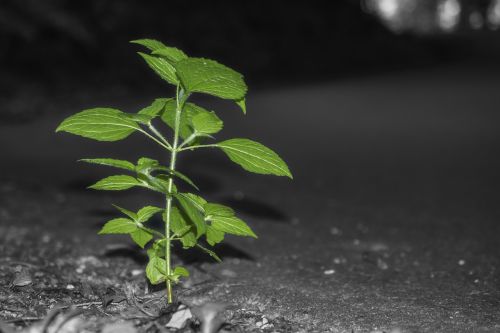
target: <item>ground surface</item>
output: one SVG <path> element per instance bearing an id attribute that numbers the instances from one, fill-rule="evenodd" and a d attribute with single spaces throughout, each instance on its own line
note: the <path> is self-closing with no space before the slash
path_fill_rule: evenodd
<path id="1" fill-rule="evenodd" d="M 500 261 L 498 241 L 500 235 L 498 199 L 499 171 L 500 71 L 456 67 L 367 78 L 304 87 L 258 91 L 249 96 L 249 114 L 244 117 L 224 102 L 220 114 L 226 121 L 225 137 L 238 136 L 255 138 L 279 151 L 294 171 L 295 181 L 245 174 L 225 160 L 222 155 L 210 156 L 202 152 L 181 159 L 180 167 L 196 181 L 211 200 L 232 204 L 258 233 L 260 239 L 228 239 L 228 245 L 217 249 L 225 261 L 218 265 L 197 252 L 175 257 L 193 271 L 192 278 L 176 289 L 181 302 L 191 307 L 207 301 L 227 304 L 227 331 L 326 332 L 367 332 L 375 330 L 418 332 L 500 332 Z M 160 307 L 148 307 L 148 291 L 142 274 L 145 257 L 121 237 L 100 238 L 95 234 L 105 220 L 114 217 L 111 202 L 135 209 L 145 202 L 160 204 L 161 199 L 139 191 L 116 194 L 91 193 L 83 188 L 110 171 L 74 163 L 80 157 L 139 157 L 146 142 L 137 136 L 126 143 L 100 144 L 67 135 L 55 135 L 52 130 L 65 115 L 58 113 L 25 124 L 3 125 L 0 129 L 2 182 L 0 189 L 0 318 L 21 328 L 46 315 L 49 307 L 76 305 L 83 309 L 89 331 L 120 318 L 130 319 L 141 330 L 155 331 L 168 317 L 162 318 L 155 327 L 141 308 L 127 303 L 132 289 L 148 312 L 161 313 Z M 146 103 L 140 98 L 118 99 L 97 103 L 122 107 L 129 112 Z M 65 105 L 68 114 L 97 104 L 93 100 Z M 145 155 L 157 156 L 159 150 L 148 148 Z"/>

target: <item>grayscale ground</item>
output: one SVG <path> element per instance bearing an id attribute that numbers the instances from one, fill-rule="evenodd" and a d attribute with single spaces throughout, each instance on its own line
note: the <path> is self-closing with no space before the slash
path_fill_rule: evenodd
<path id="1" fill-rule="evenodd" d="M 228 103 L 199 100 L 215 108 L 226 122 L 223 137 L 250 137 L 266 144 L 282 154 L 294 174 L 295 181 L 244 173 L 219 154 L 199 151 L 181 158 L 180 166 L 212 201 L 231 204 L 259 235 L 259 240 L 228 238 L 227 244 L 216 249 L 225 260 L 221 265 L 195 251 L 175 256 L 194 273 L 191 278 L 175 288 L 179 302 L 191 308 L 208 301 L 227 304 L 225 331 L 250 332 L 500 332 L 499 170 L 500 70 L 464 67 L 431 69 L 396 74 L 334 81 L 312 86 L 256 90 L 250 93 L 246 117 Z M 168 321 L 173 309 L 148 306 L 146 312 L 163 315 L 153 320 L 143 311 L 149 295 L 162 295 L 162 289 L 148 288 L 142 272 L 146 258 L 125 238 L 96 236 L 101 224 L 114 216 L 112 202 L 134 209 L 146 202 L 161 205 L 162 199 L 138 190 L 115 194 L 93 192 L 84 188 L 113 170 L 75 163 L 78 158 L 159 156 L 160 151 L 137 135 L 122 143 L 104 144 L 53 132 L 64 116 L 91 106 L 116 106 L 132 112 L 147 104 L 149 96 L 138 96 L 118 89 L 107 95 L 101 91 L 78 92 L 51 102 L 42 96 L 25 96 L 24 103 L 45 106 L 49 115 L 17 124 L 0 125 L 1 159 L 0 208 L 0 320 L 12 327 L 25 327 L 46 316 L 50 308 L 75 306 L 83 311 L 79 324 L 91 332 L 119 319 L 129 320 L 140 331 L 155 332 Z M 139 306 L 130 301 L 130 289 L 139 297 Z M 182 331 L 195 331 L 195 322 Z"/>

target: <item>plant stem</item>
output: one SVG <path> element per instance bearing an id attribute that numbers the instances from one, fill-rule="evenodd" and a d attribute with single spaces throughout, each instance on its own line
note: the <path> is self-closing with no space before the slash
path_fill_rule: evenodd
<path id="1" fill-rule="evenodd" d="M 165 233 L 166 244 L 165 249 L 166 272 L 167 276 L 171 276 L 171 242 L 170 229 L 172 205 L 172 193 L 174 182 L 173 177 L 170 177 L 168 184 L 168 192 L 166 198 L 166 210 Z M 176 109 L 174 131 L 174 137 L 170 157 L 170 163 L 169 168 L 173 171 L 175 170 L 176 160 L 178 150 L 177 150 L 179 142 L 179 136 L 180 118 L 184 103 L 186 99 L 183 95 L 183 90 L 177 85 L 176 96 Z M 173 303 L 171 280 L 167 278 L 166 280 L 167 296 L 167 303 Z"/>
<path id="2" fill-rule="evenodd" d="M 167 147 L 168 145 L 168 149 L 170 149 L 171 151 L 172 148 L 170 144 L 156 128 L 150 123 L 148 127 Z"/>
<path id="3" fill-rule="evenodd" d="M 155 137 L 150 134 L 142 129 L 138 129 L 138 131 L 142 133 L 157 143 L 161 146 L 170 151 L 173 149 L 168 145 L 168 146 L 164 143 L 159 140 Z"/>

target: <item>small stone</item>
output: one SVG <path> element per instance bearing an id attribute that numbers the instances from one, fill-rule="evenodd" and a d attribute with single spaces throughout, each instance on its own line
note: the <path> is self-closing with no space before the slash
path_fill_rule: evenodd
<path id="1" fill-rule="evenodd" d="M 139 269 L 135 269 L 131 271 L 131 275 L 134 277 L 138 276 L 143 274 L 143 270 Z"/>
<path id="2" fill-rule="evenodd" d="M 382 270 L 387 270 L 389 268 L 388 264 L 384 261 L 382 259 L 378 258 L 377 261 L 377 267 Z"/>
<path id="3" fill-rule="evenodd" d="M 338 228 L 337 227 L 334 227 L 330 228 L 330 234 L 335 235 L 333 236 L 338 236 L 342 235 L 342 231 Z"/>
<path id="4" fill-rule="evenodd" d="M 258 321 L 256 324 L 257 327 L 261 329 L 266 329 L 272 327 L 272 324 L 270 324 L 268 319 L 264 316 L 263 316 L 261 321 Z"/>
<path id="5" fill-rule="evenodd" d="M 300 223 L 300 219 L 297 217 L 293 217 L 291 220 L 291 224 L 294 225 L 299 225 Z"/>
<path id="6" fill-rule="evenodd" d="M 335 270 L 333 269 L 328 269 L 330 270 L 325 270 L 324 273 L 324 275 L 331 275 L 335 273 Z"/>
<path id="7" fill-rule="evenodd" d="M 358 239 L 354 239 L 353 241 L 353 245 L 358 246 L 360 245 L 360 240 Z"/>
<path id="8" fill-rule="evenodd" d="M 232 278 L 238 277 L 237 276 L 236 272 L 233 271 L 229 269 L 223 269 L 220 274 L 227 277 Z"/>
<path id="9" fill-rule="evenodd" d="M 68 284 L 66 287 L 67 290 L 74 290 L 75 288 L 75 286 L 71 284 Z"/>
<path id="10" fill-rule="evenodd" d="M 192 318 L 192 314 L 189 308 L 188 308 L 184 306 L 180 306 L 177 311 L 173 314 L 170 320 L 166 325 L 167 328 L 182 329 L 186 324 L 187 320 L 191 319 Z"/>
<path id="11" fill-rule="evenodd" d="M 389 249 L 389 247 L 385 244 L 380 242 L 376 242 L 376 243 L 371 244 L 370 249 L 371 251 L 378 252 L 388 251 Z"/>
<path id="12" fill-rule="evenodd" d="M 462 259 L 461 258 L 458 262 L 459 267 L 460 266 L 464 266 L 466 263 L 466 261 Z"/>
<path id="13" fill-rule="evenodd" d="M 42 242 L 46 244 L 50 242 L 51 240 L 51 239 L 50 235 L 46 234 L 45 233 L 42 237 Z"/>
<path id="14" fill-rule="evenodd" d="M 479 279 L 475 279 L 474 282 L 475 284 L 476 282 L 476 284 L 480 282 L 480 280 Z"/>
<path id="15" fill-rule="evenodd" d="M 12 280 L 12 285 L 16 287 L 22 287 L 30 285 L 33 283 L 31 276 L 27 270 L 25 270 L 21 269 L 16 275 L 13 281 Z"/>

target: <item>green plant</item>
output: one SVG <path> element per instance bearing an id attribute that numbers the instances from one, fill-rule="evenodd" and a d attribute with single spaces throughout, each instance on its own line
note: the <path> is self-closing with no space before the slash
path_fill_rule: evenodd
<path id="1" fill-rule="evenodd" d="M 135 212 L 115 206 L 124 216 L 107 222 L 98 234 L 129 234 L 134 242 L 142 248 L 151 243 L 148 250 L 149 262 L 146 268 L 146 275 L 152 284 L 166 283 L 168 303 L 172 302 L 172 282 L 178 282 L 179 278 L 189 276 L 189 272 L 183 267 L 171 267 L 171 243 L 177 240 L 185 248 L 198 247 L 219 262 L 217 254 L 203 243 L 202 236 L 210 247 L 224 240 L 225 233 L 241 236 L 257 237 L 247 224 L 236 216 L 232 208 L 216 203 L 210 203 L 197 194 L 178 191 L 173 180 L 178 179 L 198 190 L 197 186 L 188 177 L 176 170 L 176 161 L 180 153 L 203 148 L 220 148 L 231 160 L 250 172 L 292 177 L 287 165 L 276 153 L 259 143 L 248 139 L 237 138 L 209 144 L 204 142 L 222 129 L 224 123 L 215 113 L 187 101 L 193 93 L 202 93 L 234 101 L 246 114 L 245 97 L 247 88 L 241 74 L 213 60 L 189 57 L 182 51 L 152 39 L 132 40 L 150 50 L 149 54 L 138 52 L 146 62 L 162 79 L 176 87 L 175 97 L 157 99 L 149 106 L 133 114 L 110 108 L 95 108 L 82 111 L 64 120 L 55 131 L 63 131 L 100 141 L 116 141 L 124 139 L 135 132 L 141 133 L 168 151 L 170 158 L 168 167 L 153 159 L 142 157 L 135 164 L 128 161 L 108 158 L 83 159 L 84 162 L 109 166 L 127 171 L 133 175 L 120 174 L 105 178 L 90 186 L 91 189 L 116 191 L 139 187 L 158 192 L 165 196 L 165 208 L 147 206 Z M 165 225 L 164 232 L 150 228 L 146 222 L 157 213 L 161 213 Z M 171 142 L 152 123 L 159 119 L 174 131 Z"/>

